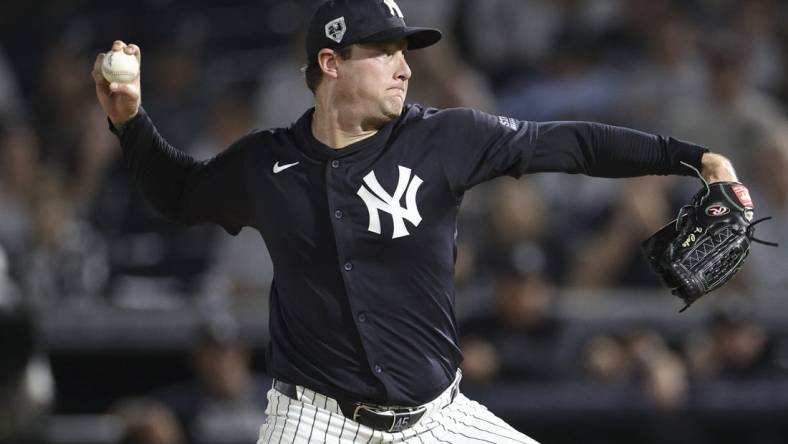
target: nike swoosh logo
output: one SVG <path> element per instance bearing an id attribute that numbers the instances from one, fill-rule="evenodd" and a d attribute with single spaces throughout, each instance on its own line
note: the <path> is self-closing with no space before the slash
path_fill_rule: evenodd
<path id="1" fill-rule="evenodd" d="M 299 164 L 301 162 L 290 163 L 292 164 L 279 165 L 278 161 L 274 164 L 273 169 L 273 174 L 277 174 L 289 168 Z"/>

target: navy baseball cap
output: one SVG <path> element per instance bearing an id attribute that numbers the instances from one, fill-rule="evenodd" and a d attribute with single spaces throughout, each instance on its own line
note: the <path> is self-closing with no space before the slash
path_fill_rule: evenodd
<path id="1" fill-rule="evenodd" d="M 313 62 L 322 48 L 336 49 L 358 43 L 382 42 L 406 38 L 409 50 L 424 48 L 436 43 L 443 37 L 439 30 L 430 28 L 408 27 L 405 23 L 402 11 L 394 0 L 329 0 L 321 5 L 314 14 L 307 30 L 306 43 L 306 51 L 309 63 Z"/>

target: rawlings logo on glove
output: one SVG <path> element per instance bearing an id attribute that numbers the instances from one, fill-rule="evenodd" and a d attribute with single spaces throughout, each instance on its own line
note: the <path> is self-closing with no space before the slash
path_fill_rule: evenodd
<path id="1" fill-rule="evenodd" d="M 680 210 L 677 218 L 643 242 L 642 248 L 649 263 L 671 289 L 673 294 L 681 298 L 686 304 L 681 313 L 703 295 L 720 287 L 737 273 L 749 253 L 749 248 L 752 241 L 774 246 L 778 245 L 754 238 L 754 228 L 757 223 L 770 219 L 769 217 L 752 222 L 754 207 L 746 186 L 735 182 L 717 182 L 709 185 L 704 182 L 705 187 L 695 195 L 691 203 Z"/>

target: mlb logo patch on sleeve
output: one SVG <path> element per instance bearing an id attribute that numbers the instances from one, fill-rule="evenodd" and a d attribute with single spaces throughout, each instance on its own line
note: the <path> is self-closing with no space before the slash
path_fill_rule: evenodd
<path id="1" fill-rule="evenodd" d="M 515 131 L 519 129 L 520 124 L 518 120 L 508 117 L 502 116 L 498 116 L 499 122 L 500 124 L 509 128 Z"/>

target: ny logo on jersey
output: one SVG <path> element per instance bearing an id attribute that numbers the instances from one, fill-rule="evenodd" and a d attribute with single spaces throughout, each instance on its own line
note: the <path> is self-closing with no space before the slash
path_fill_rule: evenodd
<path id="1" fill-rule="evenodd" d="M 383 1 L 387 7 L 388 6 L 390 12 L 392 16 L 396 16 L 401 18 L 405 18 L 401 10 L 394 0 L 383 0 Z"/>
<path id="2" fill-rule="evenodd" d="M 329 22 L 325 26 L 325 33 L 327 37 L 336 42 L 340 43 L 345 35 L 346 29 L 345 21 L 344 17 L 340 17 Z"/>
<path id="3" fill-rule="evenodd" d="M 373 170 L 363 178 L 366 186 L 362 185 L 357 192 L 366 205 L 369 213 L 369 231 L 377 234 L 381 234 L 379 211 L 387 212 L 392 216 L 394 229 L 392 239 L 406 236 L 410 234 L 406 228 L 404 221 L 406 219 L 412 224 L 417 227 L 422 220 L 416 204 L 416 193 L 424 181 L 414 174 L 411 181 L 411 169 L 399 165 L 399 180 L 393 195 L 389 195 L 379 183 Z M 405 195 L 406 208 L 400 207 L 400 199 Z"/>

